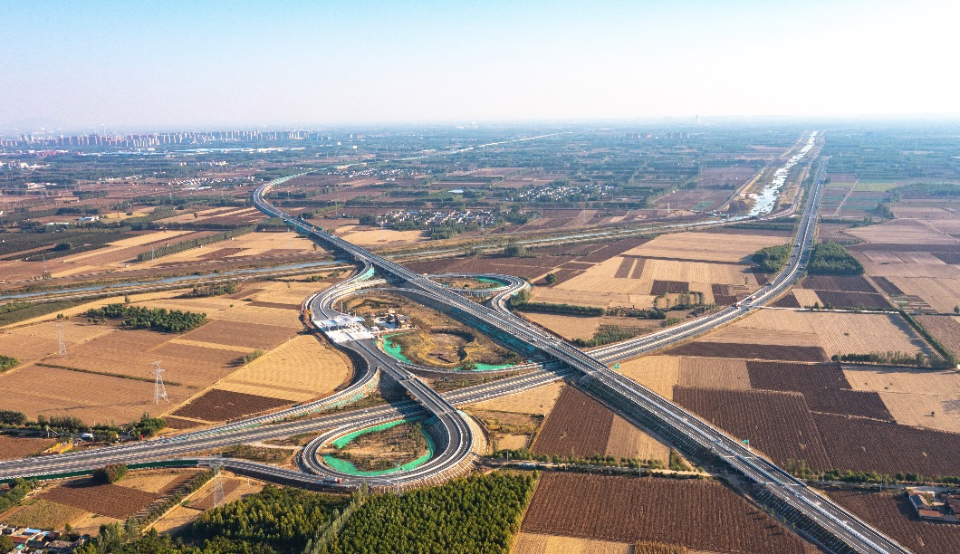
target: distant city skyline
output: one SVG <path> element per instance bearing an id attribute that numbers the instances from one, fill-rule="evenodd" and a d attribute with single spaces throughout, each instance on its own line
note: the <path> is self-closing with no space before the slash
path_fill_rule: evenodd
<path id="1" fill-rule="evenodd" d="M 960 12 L 954 1 L 923 0 L 906 3 L 888 1 L 732 2 L 443 2 L 435 1 L 343 3 L 323 2 L 32 2 L 9 0 L 0 4 L 0 133 L 113 131 L 318 128 L 343 125 L 458 124 L 528 121 L 581 121 L 671 117 L 807 117 L 960 116 L 954 28 Z"/>

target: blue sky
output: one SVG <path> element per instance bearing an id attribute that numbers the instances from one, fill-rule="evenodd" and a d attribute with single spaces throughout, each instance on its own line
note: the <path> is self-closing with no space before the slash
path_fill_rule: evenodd
<path id="1" fill-rule="evenodd" d="M 41 125 L 68 130 L 106 126 L 113 129 L 269 125 L 323 125 L 379 123 L 621 119 L 670 116 L 847 116 L 897 114 L 959 114 L 956 29 L 960 11 L 951 1 L 870 1 L 556 2 L 409 1 L 387 2 L 145 2 L 47 2 L 4 0 L 0 4 L 0 130 L 25 130 Z"/>

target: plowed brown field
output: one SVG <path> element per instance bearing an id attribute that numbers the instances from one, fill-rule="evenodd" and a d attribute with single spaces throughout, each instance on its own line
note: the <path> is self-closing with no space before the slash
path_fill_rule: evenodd
<path id="1" fill-rule="evenodd" d="M 778 463 L 782 464 L 789 460 L 805 460 L 810 467 L 821 469 L 833 468 L 813 418 L 801 394 L 760 391 L 708 390 L 676 387 L 675 401 L 738 438 L 750 441 L 750 446 L 768 455 Z"/>
<path id="2" fill-rule="evenodd" d="M 178 410 L 172 415 L 209 421 L 224 421 L 267 410 L 288 404 L 291 402 L 280 399 L 213 389 Z"/>
<path id="3" fill-rule="evenodd" d="M 561 395 L 555 407 L 548 417 L 532 448 L 535 453 L 571 457 L 579 457 L 605 454 L 614 415 L 612 411 L 573 387 L 567 387 Z"/>
<path id="4" fill-rule="evenodd" d="M 48 500 L 92 512 L 119 519 L 125 519 L 150 505 L 156 499 L 157 495 L 111 484 L 94 484 L 89 480 L 84 480 L 61 485 L 53 488 L 43 493 L 41 497 Z"/>
<path id="5" fill-rule="evenodd" d="M 935 554 L 956 554 L 960 539 L 960 525 L 925 521 L 919 519 L 904 496 L 883 492 L 852 490 L 827 490 L 829 496 L 861 518 L 912 551 Z"/>
<path id="6" fill-rule="evenodd" d="M 559 473 L 546 473 L 541 480 L 521 527 L 522 532 L 570 536 L 618 542 L 650 541 L 712 552 L 804 552 L 804 543 L 800 538 L 785 529 L 764 513 L 718 483 L 702 481 L 683 481 Z M 696 514 L 694 523 L 691 518 L 692 510 Z"/>

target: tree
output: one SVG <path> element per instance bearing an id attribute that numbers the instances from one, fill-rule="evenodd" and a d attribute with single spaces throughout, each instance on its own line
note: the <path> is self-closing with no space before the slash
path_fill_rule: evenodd
<path id="1" fill-rule="evenodd" d="M 15 546 L 10 536 L 4 535 L 0 537 L 0 553 L 4 553 L 4 554 L 13 550 Z"/>
<path id="2" fill-rule="evenodd" d="M 554 273 L 550 273 L 546 275 L 545 279 L 547 284 L 550 285 L 556 283 L 557 279 L 557 275 Z"/>

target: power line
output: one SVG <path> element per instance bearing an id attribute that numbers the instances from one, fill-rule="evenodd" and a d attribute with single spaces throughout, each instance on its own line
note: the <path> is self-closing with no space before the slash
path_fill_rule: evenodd
<path id="1" fill-rule="evenodd" d="M 155 403 L 159 404 L 160 397 L 169 403 L 169 400 L 161 374 L 167 370 L 160 368 L 160 362 L 158 361 L 153 363 L 155 369 L 151 371 L 155 376 Z"/>

